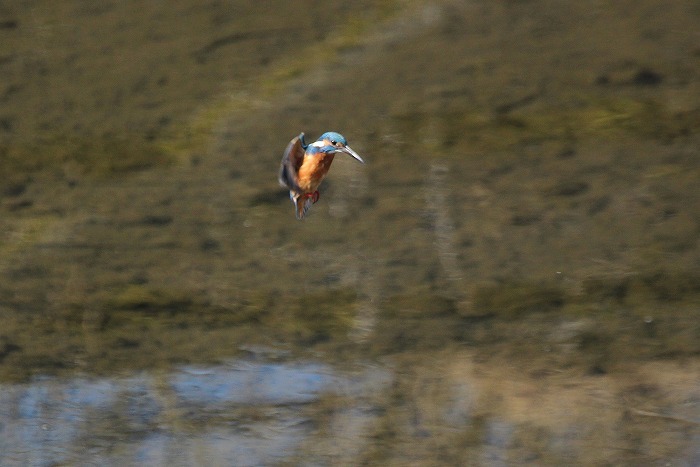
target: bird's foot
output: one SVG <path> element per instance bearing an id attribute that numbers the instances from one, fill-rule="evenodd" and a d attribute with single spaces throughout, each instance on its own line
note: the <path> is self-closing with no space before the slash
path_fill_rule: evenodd
<path id="1" fill-rule="evenodd" d="M 312 193 L 305 193 L 303 196 L 303 198 L 310 198 L 314 204 L 319 200 L 320 196 L 319 191 L 316 191 Z"/>

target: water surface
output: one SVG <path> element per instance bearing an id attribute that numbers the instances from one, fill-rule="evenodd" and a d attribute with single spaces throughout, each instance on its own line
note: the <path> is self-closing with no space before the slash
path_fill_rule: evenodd
<path id="1" fill-rule="evenodd" d="M 694 2 L 577 5 L 545 0 L 526 2 L 266 2 L 262 4 L 176 1 L 163 5 L 133 0 L 88 7 L 82 2 L 36 2 L 0 7 L 0 427 L 0 462 L 8 465 L 99 464 L 535 465 L 699 464 L 700 220 L 700 103 L 697 28 L 700 12 Z M 368 164 L 338 157 L 307 220 L 299 223 L 275 175 L 285 145 L 302 130 L 312 139 L 327 130 L 341 131 Z"/>

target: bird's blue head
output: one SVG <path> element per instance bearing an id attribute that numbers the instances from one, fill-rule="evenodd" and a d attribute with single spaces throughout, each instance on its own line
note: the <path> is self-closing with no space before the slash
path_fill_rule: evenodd
<path id="1" fill-rule="evenodd" d="M 327 140 L 331 141 L 331 143 L 339 143 L 343 146 L 347 146 L 347 142 L 345 138 L 340 134 L 336 132 L 327 132 L 325 133 L 319 137 L 318 141 L 322 141 Z"/>
<path id="2" fill-rule="evenodd" d="M 344 153 L 349 155 L 362 163 L 364 163 L 363 159 L 353 150 L 347 145 L 347 140 L 340 134 L 336 132 L 327 132 L 322 134 L 317 141 L 308 147 L 307 152 L 310 151 L 312 153 L 322 152 L 327 154 Z"/>

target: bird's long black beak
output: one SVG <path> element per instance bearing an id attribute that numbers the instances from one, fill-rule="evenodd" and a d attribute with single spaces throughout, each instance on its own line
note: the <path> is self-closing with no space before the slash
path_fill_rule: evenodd
<path id="1" fill-rule="evenodd" d="M 355 159 L 364 164 L 365 163 L 363 159 L 352 149 L 348 146 L 345 146 L 339 149 L 340 152 L 343 152 L 351 156 Z"/>

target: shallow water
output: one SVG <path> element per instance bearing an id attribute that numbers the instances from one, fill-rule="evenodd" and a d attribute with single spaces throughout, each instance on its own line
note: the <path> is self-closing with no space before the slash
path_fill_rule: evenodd
<path id="1" fill-rule="evenodd" d="M 565 5 L 558 2 L 356 2 L 194 3 L 183 0 L 165 6 L 142 2 L 106 2 L 90 9 L 81 2 L 44 2 L 0 7 L 0 325 L 0 464 L 443 465 L 615 465 L 700 464 L 700 220 L 700 92 L 699 51 L 694 33 L 700 12 L 693 2 L 637 2 L 633 11 L 624 5 Z M 312 139 L 326 130 L 340 130 L 368 164 L 338 156 L 307 219 L 299 223 L 275 176 L 284 146 L 302 130 Z M 338 24 L 332 35 L 318 24 Z"/>
<path id="2" fill-rule="evenodd" d="M 697 366 L 688 369 L 666 364 L 646 365 L 623 377 L 528 377 L 516 369 L 473 363 L 473 356 L 463 352 L 439 355 L 457 360 L 441 364 L 439 375 L 427 368 L 402 370 L 385 365 L 357 364 L 351 370 L 337 369 L 323 362 L 269 360 L 258 355 L 213 366 L 184 366 L 165 372 L 143 372 L 115 377 L 36 378 L 29 383 L 0 385 L 0 434 L 0 462 L 4 465 L 98 464 L 103 465 L 169 464 L 266 465 L 284 462 L 309 464 L 347 462 L 366 457 L 376 441 L 377 430 L 403 431 L 401 438 L 416 439 L 392 455 L 396 463 L 409 463 L 418 458 L 466 459 L 481 464 L 584 462 L 588 463 L 621 462 L 661 456 L 683 465 L 694 465 L 698 458 L 699 393 L 695 376 L 688 376 L 687 370 L 697 371 Z M 386 394 L 406 391 L 410 400 L 397 399 L 387 408 Z M 639 434 L 658 440 L 659 446 L 640 445 Z M 664 400 L 665 407 L 649 406 L 644 399 Z M 447 446 L 457 441 L 462 447 Z"/>
<path id="3" fill-rule="evenodd" d="M 34 465 L 77 464 L 122 465 L 174 463 L 178 465 L 205 464 L 254 465 L 269 464 L 297 453 L 304 442 L 313 435 L 314 427 L 305 407 L 331 394 L 354 400 L 354 406 L 348 406 L 342 421 L 348 429 L 362 429 L 374 417 L 363 409 L 361 399 L 373 391 L 382 391 L 390 381 L 388 371 L 369 366 L 346 376 L 321 363 L 305 362 L 264 362 L 242 360 L 209 367 L 183 367 L 164 374 L 139 373 L 128 377 L 106 378 L 79 377 L 71 379 L 41 378 L 28 384 L 2 385 L 2 396 L 0 461 L 4 465 Z"/>

